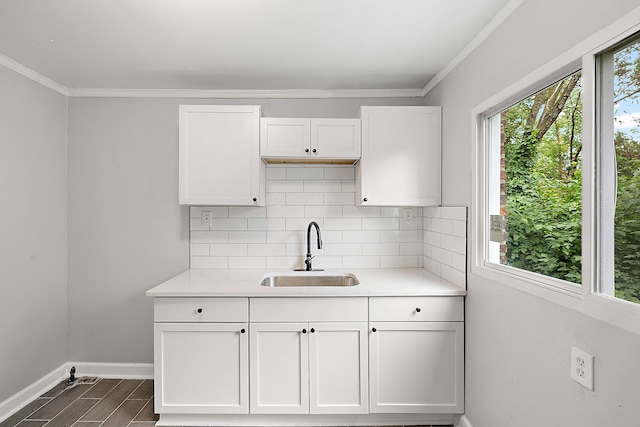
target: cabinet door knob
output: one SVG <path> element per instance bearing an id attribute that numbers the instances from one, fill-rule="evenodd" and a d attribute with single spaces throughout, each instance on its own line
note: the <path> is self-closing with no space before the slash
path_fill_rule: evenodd
<path id="1" fill-rule="evenodd" d="M 315 333 L 315 329 L 313 328 L 311 328 L 310 331 L 311 333 Z"/>
<path id="2" fill-rule="evenodd" d="M 243 328 L 240 330 L 241 334 L 243 334 L 247 331 Z"/>
<path id="3" fill-rule="evenodd" d="M 315 149 L 313 149 L 312 152 L 315 153 L 318 151 Z"/>
<path id="4" fill-rule="evenodd" d="M 362 200 L 365 202 L 369 201 L 368 200 L 366 197 Z"/>
<path id="5" fill-rule="evenodd" d="M 309 150 L 307 147 L 305 150 L 305 153 L 308 153 L 309 151 Z"/>
<path id="6" fill-rule="evenodd" d="M 419 307 L 418 307 L 414 310 L 418 313 L 422 312 L 421 311 L 421 308 Z"/>
<path id="7" fill-rule="evenodd" d="M 374 326 L 374 328 L 372 328 L 372 332 L 375 332 L 373 333 L 377 332 L 377 330 Z"/>
<path id="8" fill-rule="evenodd" d="M 307 332 L 307 330 L 303 328 L 302 331 L 303 334 L 306 334 Z"/>
<path id="9" fill-rule="evenodd" d="M 258 199 L 254 197 L 252 200 L 254 201 L 252 202 L 256 202 L 257 200 Z"/>
<path id="10" fill-rule="evenodd" d="M 197 313 L 201 314 L 203 311 L 203 309 L 202 308 L 198 308 L 197 311 Z"/>

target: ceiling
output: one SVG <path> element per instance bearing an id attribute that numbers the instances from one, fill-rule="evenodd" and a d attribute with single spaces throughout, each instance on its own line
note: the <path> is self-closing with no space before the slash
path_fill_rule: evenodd
<path id="1" fill-rule="evenodd" d="M 64 88 L 72 94 L 83 90 L 270 91 L 387 91 L 391 93 L 419 92 L 482 32 L 510 1 L 506 0 L 1 0 L 0 8 L 0 63 L 25 70 Z"/>

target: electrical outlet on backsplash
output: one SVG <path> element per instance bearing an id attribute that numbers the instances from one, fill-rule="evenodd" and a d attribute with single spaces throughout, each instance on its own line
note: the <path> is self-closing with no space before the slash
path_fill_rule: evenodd
<path id="1" fill-rule="evenodd" d="M 191 268 L 238 269 L 288 269 L 301 268 L 306 251 L 306 230 L 310 221 L 317 221 L 322 231 L 323 249 L 314 251 L 314 268 L 422 268 L 425 262 L 446 264 L 448 258 L 436 249 L 434 259 L 425 255 L 427 233 L 430 237 L 429 247 L 436 247 L 432 234 L 449 230 L 440 228 L 438 220 L 447 220 L 448 208 L 355 207 L 355 170 L 354 166 L 302 165 L 269 165 L 266 169 L 266 207 L 190 207 Z M 459 236 L 459 217 L 466 218 L 466 208 L 450 208 L 459 210 L 452 213 L 451 239 Z M 459 244 L 450 242 L 450 238 L 440 238 L 441 250 L 458 249 Z M 423 217 L 424 210 L 444 217 L 435 218 L 435 228 L 432 219 Z M 211 212 L 209 225 L 203 225 L 202 211 Z"/>

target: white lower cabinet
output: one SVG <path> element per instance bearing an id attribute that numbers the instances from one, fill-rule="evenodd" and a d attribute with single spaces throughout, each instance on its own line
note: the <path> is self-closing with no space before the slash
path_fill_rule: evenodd
<path id="1" fill-rule="evenodd" d="M 295 299 L 258 300 L 251 304 L 252 319 L 274 320 L 278 323 L 251 322 L 250 390 L 252 414 L 368 414 L 368 355 L 366 309 L 366 298 L 341 299 L 311 298 Z M 340 321 L 359 318 L 363 321 Z M 340 305 L 344 310 L 336 309 Z"/>
<path id="2" fill-rule="evenodd" d="M 439 297 L 427 298 L 386 297 L 370 299 L 369 349 L 370 355 L 370 413 L 464 413 L 464 386 L 464 333 L 462 297 Z"/>
<path id="3" fill-rule="evenodd" d="M 338 420 L 376 425 L 393 423 L 401 419 L 407 422 L 451 423 L 454 415 L 464 413 L 463 388 L 464 323 L 462 297 L 379 297 L 195 298 L 156 298 L 154 306 L 155 410 L 160 416 L 160 425 L 245 425 L 252 420 L 258 423 L 283 423 L 290 425 L 321 425 Z"/>
<path id="4" fill-rule="evenodd" d="M 155 323 L 155 362 L 156 376 L 155 409 L 157 413 L 248 413 L 248 323 Z"/>

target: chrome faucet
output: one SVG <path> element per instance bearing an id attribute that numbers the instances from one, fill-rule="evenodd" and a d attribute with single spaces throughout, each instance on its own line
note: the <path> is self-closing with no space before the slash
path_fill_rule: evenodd
<path id="1" fill-rule="evenodd" d="M 322 249 L 322 241 L 321 236 L 320 229 L 318 225 L 315 221 L 309 223 L 307 230 L 307 242 L 306 240 L 307 247 L 307 251 L 306 256 L 304 261 L 305 263 L 305 271 L 313 271 L 312 264 L 312 259 L 314 258 L 311 253 L 311 231 L 312 227 L 316 227 L 317 241 L 317 245 L 318 249 Z M 322 271 L 320 268 L 316 271 Z"/>

